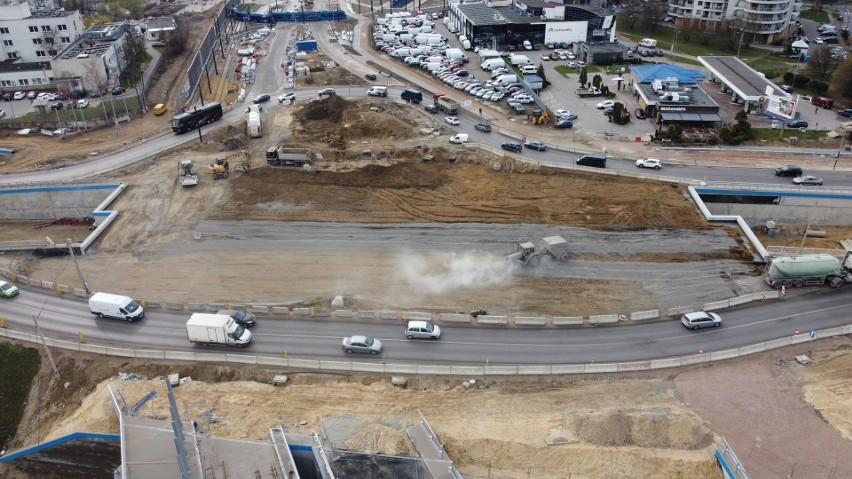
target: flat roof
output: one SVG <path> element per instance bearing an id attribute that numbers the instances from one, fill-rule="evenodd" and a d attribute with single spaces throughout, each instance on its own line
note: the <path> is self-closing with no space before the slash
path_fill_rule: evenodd
<path id="1" fill-rule="evenodd" d="M 661 106 L 691 106 L 714 107 L 718 109 L 719 105 L 705 92 L 694 84 L 678 85 L 677 88 L 670 88 L 665 91 L 668 93 L 675 93 L 689 97 L 689 103 L 675 102 L 663 99 L 654 91 L 652 83 L 634 83 L 634 88 L 639 89 L 644 97 L 649 101 Z M 665 84 L 665 79 L 659 79 L 664 81 Z"/>
<path id="2" fill-rule="evenodd" d="M 124 23 L 114 23 L 103 25 L 96 25 L 92 27 L 55 57 L 57 59 L 66 59 L 96 57 L 103 56 L 118 39 L 124 34 L 126 26 Z"/>
<path id="3" fill-rule="evenodd" d="M 31 9 L 31 14 L 29 18 L 55 18 L 69 16 L 77 10 L 66 11 L 64 8 L 52 9 L 47 9 L 43 7 L 39 7 Z M 41 10 L 37 9 L 41 8 Z"/>
<path id="4" fill-rule="evenodd" d="M 456 6 L 465 16 L 471 24 L 480 26 L 489 25 L 502 25 L 510 22 L 499 12 L 483 3 L 463 3 Z"/>
<path id="5" fill-rule="evenodd" d="M 711 71 L 713 75 L 721 80 L 741 98 L 748 101 L 756 101 L 765 96 L 767 87 L 771 87 L 775 96 L 790 97 L 787 93 L 780 89 L 763 75 L 747 65 L 738 58 L 730 56 L 698 56 L 698 60 Z"/>
<path id="6" fill-rule="evenodd" d="M 492 10 L 497 12 L 513 24 L 518 24 L 542 23 L 541 16 L 522 15 L 516 10 L 510 7 L 493 7 Z"/>

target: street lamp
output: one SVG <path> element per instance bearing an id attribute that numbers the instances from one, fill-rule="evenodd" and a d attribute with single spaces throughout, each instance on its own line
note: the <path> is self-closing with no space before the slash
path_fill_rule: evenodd
<path id="1" fill-rule="evenodd" d="M 679 32 L 679 31 L 676 27 L 674 33 L 674 38 L 671 47 L 671 53 L 674 53 L 677 36 Z"/>
<path id="2" fill-rule="evenodd" d="M 739 30 L 740 34 L 740 38 L 738 44 L 737 53 L 736 57 L 739 58 L 740 54 L 740 50 L 743 38 L 745 31 L 742 29 Z"/>

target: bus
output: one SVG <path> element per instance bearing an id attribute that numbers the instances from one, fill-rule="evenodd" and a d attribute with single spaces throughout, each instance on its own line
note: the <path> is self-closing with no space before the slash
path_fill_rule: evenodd
<path id="1" fill-rule="evenodd" d="M 171 122 L 173 131 L 179 134 L 195 129 L 223 118 L 223 110 L 220 103 L 209 103 L 206 106 L 174 116 Z"/>

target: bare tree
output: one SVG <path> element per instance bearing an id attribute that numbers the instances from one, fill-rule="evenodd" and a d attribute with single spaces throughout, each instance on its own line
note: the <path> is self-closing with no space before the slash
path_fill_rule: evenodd
<path id="1" fill-rule="evenodd" d="M 832 57 L 832 53 L 828 47 L 824 45 L 818 45 L 814 48 L 809 50 L 809 55 L 812 59 L 809 63 L 809 68 L 812 73 L 814 78 L 825 79 L 829 78 L 838 66 L 838 61 Z"/>
<path id="2" fill-rule="evenodd" d="M 109 86 L 108 80 L 97 67 L 98 59 L 96 58 L 89 58 L 85 76 L 83 79 L 85 84 L 90 91 L 95 90 L 99 91 L 102 97 L 101 105 L 102 105 L 104 117 L 108 122 L 109 116 L 106 107 L 106 102 L 103 98 Z"/>
<path id="3" fill-rule="evenodd" d="M 183 53 L 187 46 L 189 39 L 189 26 L 186 18 L 182 16 L 177 16 L 174 18 L 176 26 L 175 30 L 170 33 L 167 44 L 167 53 L 171 56 L 177 56 Z"/>
<path id="4" fill-rule="evenodd" d="M 663 7 L 663 3 L 656 1 L 646 1 L 639 15 L 640 24 L 644 26 L 645 30 L 652 33 L 656 31 L 660 21 L 664 19 L 667 13 L 667 9 Z"/>
<path id="5" fill-rule="evenodd" d="M 632 30 L 635 26 L 645 6 L 646 2 L 642 0 L 627 0 L 621 4 L 621 9 L 619 13 L 625 24 Z"/>

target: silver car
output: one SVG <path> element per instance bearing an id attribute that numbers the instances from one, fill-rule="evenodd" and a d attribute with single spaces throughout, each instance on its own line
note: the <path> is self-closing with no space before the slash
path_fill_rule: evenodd
<path id="1" fill-rule="evenodd" d="M 684 326 L 691 329 L 696 329 L 710 327 L 721 327 L 722 320 L 720 316 L 714 313 L 700 311 L 702 312 L 696 312 L 684 314 L 681 318 L 681 321 Z"/>
<path id="2" fill-rule="evenodd" d="M 375 355 L 383 351 L 382 341 L 368 336 L 357 335 L 344 338 L 342 342 L 342 348 L 347 354 L 358 353 L 367 353 Z"/>
<path id="3" fill-rule="evenodd" d="M 436 340 L 440 338 L 441 332 L 440 327 L 427 321 L 409 321 L 406 328 L 405 332 L 407 339 L 431 339 Z"/>

